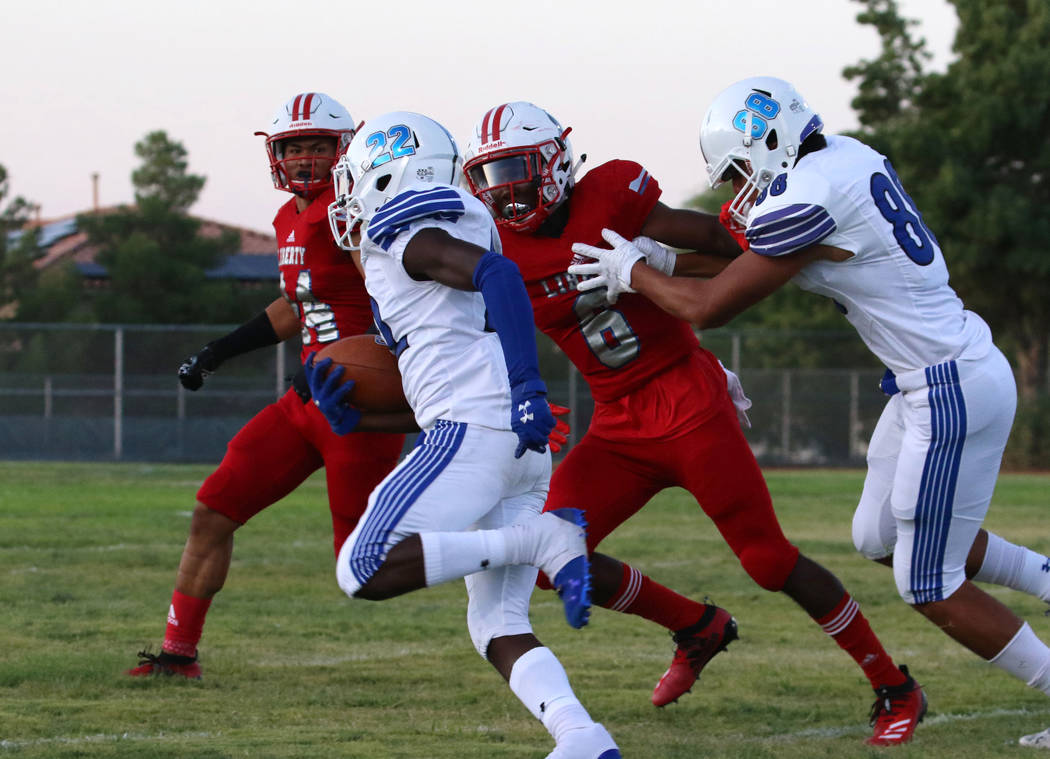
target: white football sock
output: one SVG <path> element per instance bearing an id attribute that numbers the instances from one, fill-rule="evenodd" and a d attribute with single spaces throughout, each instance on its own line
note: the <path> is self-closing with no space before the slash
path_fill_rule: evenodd
<path id="1" fill-rule="evenodd" d="M 995 584 L 1028 593 L 1050 603 L 1050 557 L 1039 554 L 1023 546 L 1012 544 L 1001 537 L 989 532 L 986 552 L 980 569 L 972 579 L 976 581 Z"/>
<path id="2" fill-rule="evenodd" d="M 1002 651 L 989 661 L 1034 688 L 1050 696 L 1050 650 L 1034 633 L 1026 621 L 1011 641 L 1004 647 Z"/>
<path id="3" fill-rule="evenodd" d="M 591 726 L 593 721 L 573 692 L 564 669 L 550 649 L 541 646 L 531 649 L 517 659 L 512 668 L 509 683 L 511 690 L 536 718 L 541 721 L 557 743 L 566 731 Z"/>
<path id="4" fill-rule="evenodd" d="M 478 531 L 421 533 L 426 583 L 428 587 L 464 577 L 479 571 L 515 563 L 508 560 L 504 530 L 476 530 Z"/>
<path id="5" fill-rule="evenodd" d="M 439 584 L 490 568 L 511 565 L 539 565 L 541 550 L 547 545 L 551 522 L 539 515 L 535 515 L 523 521 L 497 529 L 456 532 L 439 532 L 421 533 L 427 586 Z"/>

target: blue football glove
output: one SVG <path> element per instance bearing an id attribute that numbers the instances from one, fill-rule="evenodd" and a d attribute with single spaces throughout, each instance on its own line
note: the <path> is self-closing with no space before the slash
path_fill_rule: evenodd
<path id="1" fill-rule="evenodd" d="M 303 365 L 313 400 L 332 428 L 338 435 L 345 435 L 356 428 L 362 416 L 361 411 L 350 405 L 347 399 L 355 384 L 352 380 L 343 384 L 339 384 L 345 370 L 341 365 L 329 370 L 333 363 L 331 357 L 314 364 L 315 355 L 311 354 Z"/>
<path id="2" fill-rule="evenodd" d="M 555 420 L 546 398 L 546 387 L 542 380 L 530 380 L 514 385 L 511 389 L 512 412 L 511 427 L 520 440 L 515 453 L 515 458 L 520 458 L 527 449 L 542 453 L 546 451 L 549 436 L 555 425 Z"/>

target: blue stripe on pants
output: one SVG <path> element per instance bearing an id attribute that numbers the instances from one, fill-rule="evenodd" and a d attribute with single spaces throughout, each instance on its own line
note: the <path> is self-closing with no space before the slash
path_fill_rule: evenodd
<path id="1" fill-rule="evenodd" d="M 967 430 L 966 409 L 960 386 L 956 361 L 952 361 L 926 368 L 930 410 L 931 438 L 924 466 L 915 513 L 915 531 L 910 581 L 915 604 L 943 600 L 943 562 L 963 447 Z"/>
<path id="2" fill-rule="evenodd" d="M 415 450 L 391 478 L 381 484 L 374 506 L 367 515 L 353 546 L 348 561 L 355 580 L 363 585 L 374 575 L 385 559 L 385 547 L 389 537 L 404 516 L 425 490 L 441 473 L 454 458 L 461 444 L 467 428 L 467 424 L 438 420 L 432 430 L 421 435 Z"/>

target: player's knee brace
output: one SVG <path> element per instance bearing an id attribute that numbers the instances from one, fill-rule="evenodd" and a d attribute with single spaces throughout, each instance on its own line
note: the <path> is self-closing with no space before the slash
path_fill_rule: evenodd
<path id="1" fill-rule="evenodd" d="M 775 592 L 782 590 L 797 562 L 799 553 L 798 548 L 786 541 L 782 544 L 758 544 L 746 547 L 739 555 L 740 563 L 751 578 L 763 589 Z"/>
<path id="2" fill-rule="evenodd" d="M 878 560 L 893 554 L 893 546 L 887 547 L 877 527 L 866 521 L 859 520 L 855 518 L 852 525 L 852 537 L 855 548 L 861 555 L 870 560 Z"/>
<path id="3" fill-rule="evenodd" d="M 852 537 L 855 548 L 861 555 L 870 560 L 879 560 L 893 554 L 896 541 L 896 523 L 881 500 L 863 497 L 854 514 L 852 522 Z"/>

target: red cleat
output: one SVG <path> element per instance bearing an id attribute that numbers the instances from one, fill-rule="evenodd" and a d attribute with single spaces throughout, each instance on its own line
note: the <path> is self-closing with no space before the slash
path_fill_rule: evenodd
<path id="1" fill-rule="evenodd" d="M 138 655 L 140 658 L 139 665 L 126 671 L 125 674 L 133 677 L 162 676 L 179 676 L 187 679 L 202 680 L 202 672 L 197 657 L 180 656 L 162 652 L 156 656 L 148 651 L 140 651 Z"/>
<path id="2" fill-rule="evenodd" d="M 673 633 L 676 649 L 671 664 L 654 689 L 651 702 L 659 708 L 675 701 L 690 690 L 706 665 L 716 654 L 726 649 L 730 642 L 738 638 L 736 621 L 725 609 L 708 604 L 705 611 L 698 623 Z"/>
<path id="3" fill-rule="evenodd" d="M 879 746 L 888 746 L 901 744 L 910 741 L 918 723 L 922 721 L 927 711 L 927 699 L 920 685 L 909 675 L 907 667 L 903 665 L 899 668 L 907 678 L 906 682 L 900 685 L 891 687 L 885 686 L 876 689 L 876 700 L 872 707 L 870 723 L 874 728 L 874 735 L 865 741 L 868 745 Z"/>

